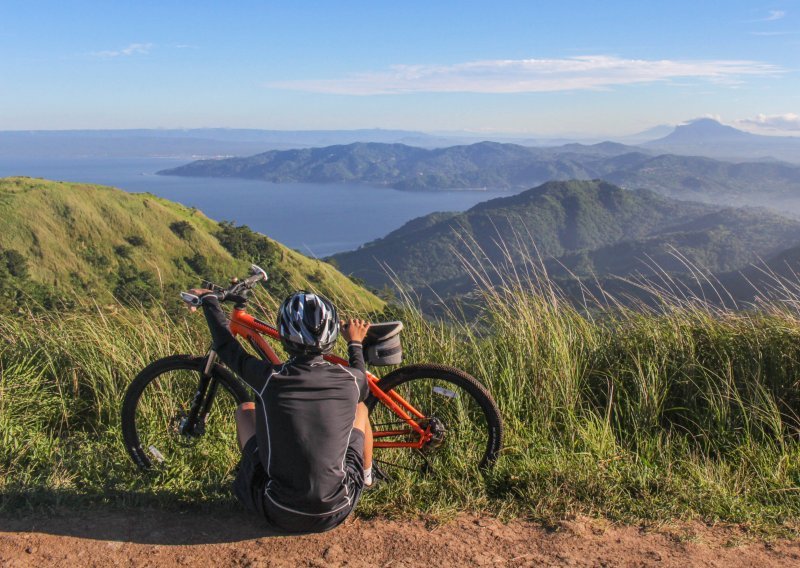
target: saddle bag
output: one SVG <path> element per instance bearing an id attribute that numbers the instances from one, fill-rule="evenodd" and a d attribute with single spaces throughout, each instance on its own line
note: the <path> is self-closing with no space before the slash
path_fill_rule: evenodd
<path id="1" fill-rule="evenodd" d="M 373 366 L 384 366 L 397 365 L 402 362 L 402 349 L 400 337 L 400 333 L 403 328 L 402 322 L 398 321 L 372 324 L 363 343 L 364 355 L 366 363 Z"/>

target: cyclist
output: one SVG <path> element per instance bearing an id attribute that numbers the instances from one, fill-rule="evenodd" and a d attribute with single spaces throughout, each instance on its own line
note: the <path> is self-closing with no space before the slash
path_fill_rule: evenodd
<path id="1" fill-rule="evenodd" d="M 278 311 L 277 324 L 283 346 L 290 355 L 289 361 L 277 366 L 248 354 L 229 331 L 226 317 L 216 297 L 206 289 L 195 289 L 190 292 L 200 297 L 213 340 L 213 348 L 224 363 L 248 384 L 255 394 L 255 403 L 242 403 L 236 411 L 237 434 L 242 455 L 233 488 L 237 497 L 248 509 L 261 513 L 273 530 L 289 533 L 323 532 L 339 525 L 355 507 L 364 486 L 372 483 L 372 433 L 365 404 L 368 390 L 362 344 L 370 324 L 359 319 L 340 322 L 333 304 L 320 294 L 298 291 L 287 297 Z M 348 346 L 350 368 L 330 363 L 321 356 L 333 350 L 340 328 Z"/>

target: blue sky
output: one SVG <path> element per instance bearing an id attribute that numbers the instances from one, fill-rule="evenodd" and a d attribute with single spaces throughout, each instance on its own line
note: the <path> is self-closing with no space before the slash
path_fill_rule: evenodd
<path id="1" fill-rule="evenodd" d="M 316 2 L 28 1 L 4 0 L 0 5 L 0 129 L 239 127 L 281 129 L 399 128 L 432 131 L 520 132 L 535 135 L 619 135 L 711 115 L 736 126 L 770 134 L 800 134 L 800 1 L 554 1 L 342 1 Z"/>

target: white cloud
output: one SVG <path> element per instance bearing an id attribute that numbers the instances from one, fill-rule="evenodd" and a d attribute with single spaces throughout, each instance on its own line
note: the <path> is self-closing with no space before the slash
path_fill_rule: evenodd
<path id="1" fill-rule="evenodd" d="M 745 126 L 753 127 L 759 129 L 777 131 L 796 131 L 800 132 L 800 115 L 793 113 L 786 113 L 774 115 L 758 114 L 755 118 L 739 120 L 739 123 Z"/>
<path id="2" fill-rule="evenodd" d="M 270 82 L 267 87 L 334 94 L 359 95 L 394 94 L 433 92 L 516 93 L 607 89 L 616 85 L 639 84 L 690 78 L 730 84 L 739 83 L 744 76 L 780 74 L 783 70 L 779 67 L 761 62 L 742 60 L 654 60 L 624 59 L 602 54 L 555 59 L 491 60 L 475 61 L 449 65 L 396 65 L 385 71 L 352 74 L 338 79 L 302 80 Z"/>
<path id="3" fill-rule="evenodd" d="M 767 17 L 764 18 L 760 21 L 775 21 L 783 18 L 786 14 L 786 12 L 781 10 L 770 10 Z"/>
<path id="4" fill-rule="evenodd" d="M 112 58 L 125 56 L 140 55 L 149 53 L 153 47 L 153 43 L 131 43 L 127 47 L 117 50 L 108 50 L 91 53 L 94 56 L 104 58 Z"/>
<path id="5" fill-rule="evenodd" d="M 751 23 L 766 22 L 771 22 L 780 20 L 784 18 L 787 14 L 787 12 L 782 10 L 769 10 L 766 16 L 759 18 L 745 21 Z"/>

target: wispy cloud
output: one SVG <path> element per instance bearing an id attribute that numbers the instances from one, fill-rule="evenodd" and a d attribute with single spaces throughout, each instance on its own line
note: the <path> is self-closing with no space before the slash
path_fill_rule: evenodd
<path id="1" fill-rule="evenodd" d="M 785 17 L 786 12 L 781 10 L 770 10 L 765 18 L 764 18 L 759 21 L 774 21 L 779 20 Z"/>
<path id="2" fill-rule="evenodd" d="M 126 47 L 116 50 L 108 50 L 93 52 L 91 55 L 102 58 L 112 58 L 148 54 L 154 46 L 152 43 L 132 43 Z"/>
<path id="3" fill-rule="evenodd" d="M 746 20 L 746 22 L 751 23 L 768 22 L 772 22 L 780 20 L 784 18 L 787 14 L 787 12 L 783 10 L 769 10 L 766 16 L 750 20 Z"/>
<path id="4" fill-rule="evenodd" d="M 604 55 L 589 55 L 556 59 L 493 60 L 474 61 L 450 65 L 395 65 L 385 71 L 358 73 L 334 79 L 316 79 L 269 82 L 267 87 L 333 94 L 358 95 L 397 94 L 431 92 L 511 93 L 548 92 L 606 89 L 618 85 L 641 84 L 691 78 L 729 84 L 740 83 L 745 76 L 775 75 L 784 72 L 780 67 L 762 62 L 742 60 L 656 60 L 626 59 Z"/>
<path id="5" fill-rule="evenodd" d="M 737 122 L 745 126 L 749 126 L 767 130 L 780 131 L 796 131 L 800 132 L 800 115 L 793 113 L 787 113 L 774 115 L 758 114 L 755 118 L 747 119 L 743 119 Z"/>

